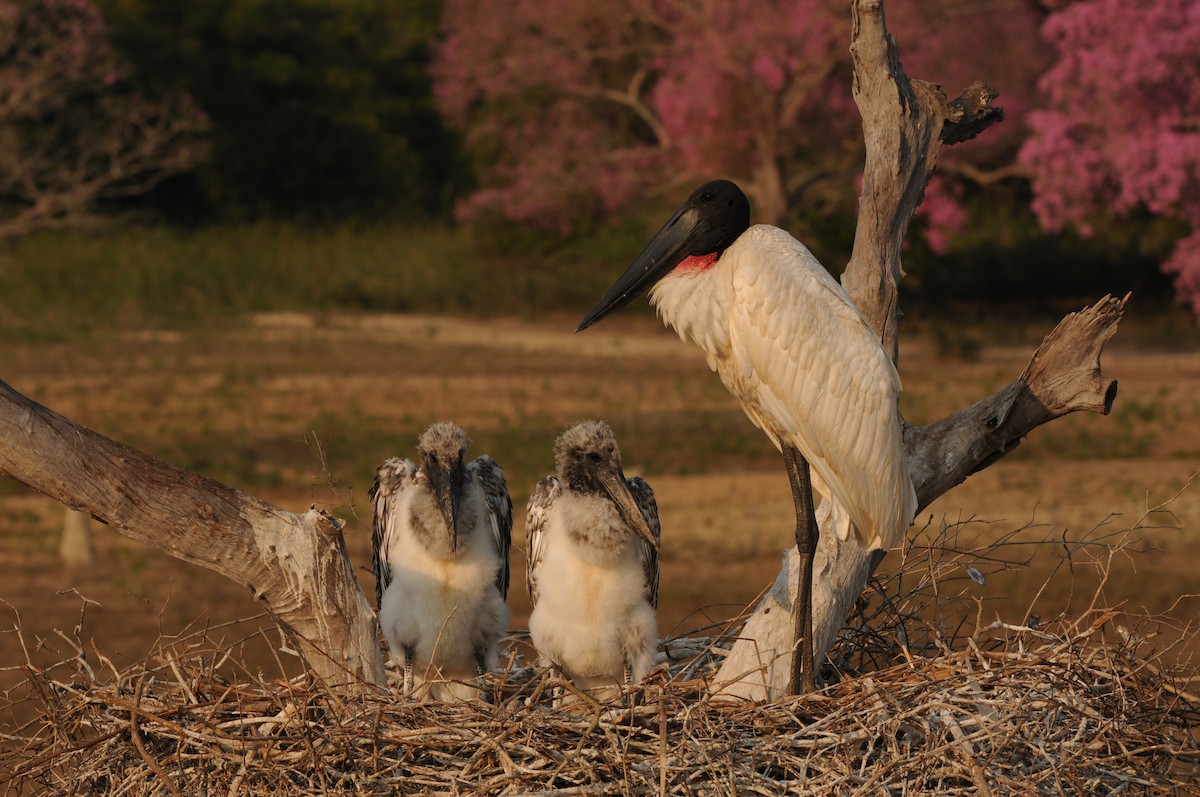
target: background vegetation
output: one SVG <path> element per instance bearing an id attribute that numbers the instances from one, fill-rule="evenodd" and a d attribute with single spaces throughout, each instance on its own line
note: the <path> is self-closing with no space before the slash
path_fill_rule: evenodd
<path id="1" fill-rule="evenodd" d="M 604 279 L 591 274 L 621 267 L 661 216 L 694 183 L 718 174 L 739 180 L 753 197 L 758 219 L 787 225 L 836 272 L 850 249 L 861 152 L 848 72 L 848 15 L 841 0 L 692 3 L 515 3 L 503 12 L 476 0 L 200 0 L 184 4 L 131 0 L 0 0 L 0 255 L 0 318 L 34 335 L 113 323 L 176 325 L 253 310 L 340 309 L 537 314 L 552 308 L 583 309 Z M 1024 0 L 942 1 L 888 9 L 909 72 L 943 83 L 951 95 L 977 77 L 997 84 L 1009 117 L 996 131 L 947 153 L 906 260 L 909 309 L 963 301 L 1058 310 L 1083 296 L 1136 290 L 1141 309 L 1159 309 L 1196 294 L 1192 252 L 1198 200 L 1196 58 L 1200 11 L 1183 0 L 1141 0 L 1132 11 L 1103 0 L 1044 6 Z"/>

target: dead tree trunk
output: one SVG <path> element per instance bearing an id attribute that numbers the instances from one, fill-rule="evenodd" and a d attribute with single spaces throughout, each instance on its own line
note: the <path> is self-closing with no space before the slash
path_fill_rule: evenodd
<path id="1" fill-rule="evenodd" d="M 60 540 L 59 551 L 60 558 L 68 567 L 79 568 L 91 567 L 94 563 L 94 554 L 92 545 L 90 528 L 91 524 L 90 518 L 87 514 L 66 508 L 63 529 Z"/>
<path id="2" fill-rule="evenodd" d="M 973 138 L 1004 115 L 990 104 L 995 91 L 977 82 L 952 102 L 933 84 L 907 78 L 900 65 L 894 40 L 887 34 L 882 0 L 852 0 L 853 27 L 854 95 L 862 115 L 866 155 L 858 225 L 852 256 L 841 282 L 895 361 L 898 353 L 897 285 L 903 274 L 900 262 L 901 245 L 943 145 Z M 1100 351 L 1116 330 L 1125 302 L 1108 296 L 1089 308 L 1066 317 L 1038 348 L 1024 373 L 1000 392 L 933 424 L 905 429 L 908 462 L 921 508 L 973 474 L 998 460 L 1035 427 L 1068 413 L 1083 410 L 1108 414 L 1116 393 L 1116 384 L 1100 374 Z M 755 611 L 714 680 L 713 690 L 722 695 L 755 700 L 777 698 L 788 688 L 795 637 L 790 608 L 795 597 L 797 556 L 792 548 L 772 588 Z M 828 527 L 828 504 L 817 510 L 822 529 L 814 568 L 813 615 L 815 662 L 822 661 L 882 555 L 853 542 L 841 543 Z"/>
<path id="3" fill-rule="evenodd" d="M 130 537 L 189 562 L 207 567 L 247 587 L 286 633 L 307 666 L 331 686 L 384 685 L 383 657 L 377 641 L 375 616 L 357 582 L 343 539 L 340 521 L 314 509 L 298 516 L 224 485 L 156 459 L 82 427 L 36 403 L 0 381 L 0 472 L 91 516 Z"/>

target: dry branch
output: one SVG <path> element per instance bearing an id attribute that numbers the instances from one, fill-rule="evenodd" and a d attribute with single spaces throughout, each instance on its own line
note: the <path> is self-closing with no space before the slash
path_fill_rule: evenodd
<path id="1" fill-rule="evenodd" d="M 841 282 L 895 360 L 898 355 L 898 283 L 904 274 L 899 257 L 908 227 L 936 164 L 941 146 L 970 139 L 1003 118 L 1003 110 L 990 105 L 997 93 L 984 83 L 975 83 L 952 102 L 933 84 L 909 79 L 901 67 L 895 42 L 886 30 L 882 0 L 854 0 L 853 11 L 854 96 L 862 114 L 866 153 L 859 218 L 853 252 Z M 1115 397 L 1116 381 L 1107 382 L 1100 373 L 1100 351 L 1116 330 L 1126 299 L 1105 298 L 1089 309 L 1070 315 L 1045 339 L 1022 376 L 996 394 L 931 425 L 906 429 L 907 458 L 921 508 L 977 471 L 997 461 L 1034 428 L 1068 412 L 1084 410 L 1107 414 Z M 786 691 L 795 636 L 789 616 L 795 593 L 797 558 L 794 548 L 785 558 L 781 572 L 743 631 L 716 679 L 716 688 L 725 695 L 757 700 L 777 697 Z M 828 528 L 828 506 L 817 513 L 823 527 L 815 563 L 813 621 L 816 661 L 821 662 L 882 556 L 853 543 L 842 544 Z"/>
<path id="2" fill-rule="evenodd" d="M 0 381 L 0 472 L 107 524 L 123 534 L 186 561 L 212 569 L 246 586 L 290 637 L 307 665 L 331 684 L 383 684 L 382 656 L 377 641 L 374 614 L 357 584 L 343 538 L 340 521 L 315 510 L 296 515 L 207 478 L 169 464 L 86 429 L 40 405 Z"/>

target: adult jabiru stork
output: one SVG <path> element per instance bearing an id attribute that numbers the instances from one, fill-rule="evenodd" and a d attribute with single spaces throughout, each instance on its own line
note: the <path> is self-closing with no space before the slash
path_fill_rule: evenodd
<path id="1" fill-rule="evenodd" d="M 665 224 L 575 330 L 581 332 L 647 290 L 659 316 L 685 340 L 696 344 L 754 424 L 764 431 L 784 456 L 796 511 L 796 538 L 800 564 L 796 621 L 802 666 L 793 666 L 792 692 L 815 689 L 812 631 L 812 566 L 819 533 L 814 513 L 813 487 L 832 502 L 834 526 L 842 540 L 852 535 L 871 548 L 888 548 L 899 540 L 916 513 L 916 496 L 906 464 L 897 404 L 902 384 L 892 361 L 848 295 L 805 246 L 783 230 L 767 225 L 750 226 L 750 204 L 734 183 L 720 179 L 699 187 Z"/>
<path id="2" fill-rule="evenodd" d="M 527 584 L 533 603 L 529 624 L 531 639 L 543 662 L 560 670 L 582 688 L 605 691 L 617 685 L 640 681 L 654 663 L 657 646 L 656 606 L 658 601 L 660 524 L 653 491 L 641 477 L 626 478 L 622 470 L 620 452 L 610 426 L 600 421 L 583 421 L 565 430 L 555 443 L 556 475 L 544 477 L 530 495 L 527 513 L 528 555 Z"/>
<path id="3" fill-rule="evenodd" d="M 427 692 L 442 699 L 472 697 L 475 687 L 458 683 L 498 667 L 498 642 L 507 629 L 511 614 L 505 602 L 509 581 L 509 554 L 513 510 L 502 469 L 486 454 L 467 464 L 464 458 L 471 442 L 463 428 L 453 423 L 437 423 L 428 428 L 418 439 L 419 466 L 406 459 L 390 458 L 380 467 L 369 495 L 373 503 L 373 558 L 380 623 L 394 660 L 404 665 L 404 693 L 413 694 L 415 682 L 437 681 Z"/>

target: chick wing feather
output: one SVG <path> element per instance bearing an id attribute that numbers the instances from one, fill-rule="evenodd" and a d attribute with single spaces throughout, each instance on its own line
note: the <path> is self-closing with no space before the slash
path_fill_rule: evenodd
<path id="1" fill-rule="evenodd" d="M 496 579 L 496 585 L 502 597 L 506 597 L 510 580 L 509 552 L 512 538 L 512 503 L 503 471 L 497 463 L 489 455 L 482 455 L 468 466 L 472 477 L 479 480 L 488 509 L 488 517 L 495 547 L 501 562 Z"/>
<path id="2" fill-rule="evenodd" d="M 547 476 L 539 481 L 532 492 L 528 501 L 526 518 L 527 552 L 526 586 L 532 601 L 536 606 L 538 599 L 537 580 L 540 566 L 545 556 L 547 537 L 545 530 L 552 511 L 553 504 L 562 493 L 562 485 L 556 476 Z"/>
<path id="3" fill-rule="evenodd" d="M 376 479 L 368 494 L 373 506 L 372 533 L 372 565 L 376 581 L 376 607 L 380 606 L 382 595 L 391 581 L 390 552 L 395 544 L 403 518 L 399 516 L 398 507 L 402 493 L 415 487 L 417 468 L 410 460 L 392 457 L 385 461 L 377 471 Z"/>
<path id="4" fill-rule="evenodd" d="M 656 543 L 661 543 L 661 525 L 653 490 L 645 480 L 640 477 L 633 477 L 625 480 L 647 524 Z M 636 534 L 634 538 L 642 564 L 645 576 L 646 598 L 655 609 L 658 605 L 660 571 L 658 550 Z"/>

